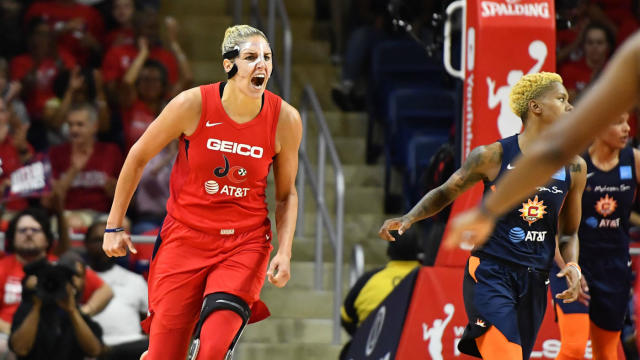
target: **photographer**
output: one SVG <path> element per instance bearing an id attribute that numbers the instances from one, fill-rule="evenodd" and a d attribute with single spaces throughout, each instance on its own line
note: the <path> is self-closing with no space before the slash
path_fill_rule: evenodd
<path id="1" fill-rule="evenodd" d="M 6 234 L 6 250 L 9 254 L 0 259 L 0 358 L 7 355 L 7 343 L 13 317 L 21 301 L 22 295 L 22 281 L 25 276 L 23 267 L 36 261 L 44 259 L 55 260 L 55 254 L 59 254 L 69 248 L 69 240 L 63 216 L 58 216 L 60 236 L 60 241 L 51 255 L 51 250 L 53 246 L 53 236 L 48 216 L 42 209 L 30 208 L 17 214 L 10 222 Z M 105 283 L 89 268 L 86 275 L 82 304 L 82 311 L 92 317 L 104 309 L 113 296 L 111 288 Z"/>
<path id="2" fill-rule="evenodd" d="M 101 327 L 80 311 L 77 302 L 82 291 L 85 268 L 83 261 L 76 253 L 66 252 L 54 266 L 43 259 L 25 266 L 26 277 L 23 281 L 24 295 L 19 307 L 14 316 L 9 343 L 12 350 L 17 354 L 19 359 L 48 359 L 81 360 L 87 357 L 96 357 L 101 353 Z"/>

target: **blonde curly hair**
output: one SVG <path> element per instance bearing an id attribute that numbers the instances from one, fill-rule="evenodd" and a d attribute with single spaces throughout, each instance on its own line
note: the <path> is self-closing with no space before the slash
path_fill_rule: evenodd
<path id="1" fill-rule="evenodd" d="M 513 112 L 524 121 L 528 115 L 529 105 L 529 101 L 536 99 L 546 91 L 555 82 L 562 84 L 563 80 L 559 74 L 550 72 L 542 72 L 538 73 L 530 74 L 524 76 L 512 87 L 510 95 L 510 106 Z"/>
<path id="2" fill-rule="evenodd" d="M 221 47 L 222 54 L 232 50 L 241 43 L 254 36 L 260 36 L 268 42 L 266 35 L 260 30 L 248 25 L 236 25 L 226 29 L 223 41 Z"/>

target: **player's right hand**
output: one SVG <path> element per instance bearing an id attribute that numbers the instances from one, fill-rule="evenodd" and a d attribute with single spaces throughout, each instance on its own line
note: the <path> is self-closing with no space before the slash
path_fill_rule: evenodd
<path id="1" fill-rule="evenodd" d="M 127 253 L 127 247 L 133 254 L 137 254 L 137 251 L 133 245 L 130 236 L 124 230 L 119 232 L 109 233 L 105 233 L 103 239 L 103 250 L 107 256 L 112 257 L 116 257 L 125 256 Z"/>
<path id="2" fill-rule="evenodd" d="M 410 228 L 412 224 L 407 216 L 402 217 L 389 219 L 385 220 L 385 221 L 379 231 L 379 236 L 383 239 L 389 241 L 393 241 L 397 240 L 388 232 L 394 230 L 398 231 L 398 234 L 402 236 L 403 232 Z"/>

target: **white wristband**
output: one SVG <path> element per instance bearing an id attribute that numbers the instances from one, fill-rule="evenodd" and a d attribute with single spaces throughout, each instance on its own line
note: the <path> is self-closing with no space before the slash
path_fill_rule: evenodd
<path id="1" fill-rule="evenodd" d="M 577 270 L 578 274 L 578 279 L 580 280 L 582 276 L 580 268 L 574 264 L 571 263 L 566 265 L 572 267 Z"/>

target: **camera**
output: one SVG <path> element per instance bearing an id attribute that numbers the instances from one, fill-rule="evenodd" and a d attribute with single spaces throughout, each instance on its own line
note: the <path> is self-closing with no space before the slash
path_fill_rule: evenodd
<path id="1" fill-rule="evenodd" d="M 37 284 L 35 290 L 35 295 L 39 297 L 44 303 L 50 303 L 67 298 L 67 294 L 66 285 L 71 282 L 72 277 L 75 273 L 70 267 L 65 264 L 59 263 L 51 263 L 44 259 L 25 265 L 24 269 L 25 273 L 25 282 L 29 275 L 35 275 L 37 278 Z"/>

